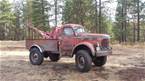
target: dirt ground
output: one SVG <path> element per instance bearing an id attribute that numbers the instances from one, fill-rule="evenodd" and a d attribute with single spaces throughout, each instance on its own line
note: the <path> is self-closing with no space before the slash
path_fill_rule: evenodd
<path id="1" fill-rule="evenodd" d="M 10 41 L 0 41 L 0 81 L 145 81 L 145 44 L 143 45 L 136 45 L 132 46 L 128 45 L 127 46 L 117 45 L 117 44 L 112 46 L 113 48 L 113 54 L 108 57 L 108 59 L 107 64 L 103 67 L 94 67 L 96 66 L 92 65 L 92 70 L 86 73 L 81 73 L 77 71 L 75 67 L 74 58 L 60 58 L 62 59 L 58 62 L 54 63 L 55 62 L 50 62 L 49 59 L 45 59 L 44 63 L 43 64 L 39 66 L 35 66 L 30 64 L 28 56 L 29 54 L 28 50 L 25 49 L 25 42 L 23 41 L 14 41 L 16 42 Z"/>

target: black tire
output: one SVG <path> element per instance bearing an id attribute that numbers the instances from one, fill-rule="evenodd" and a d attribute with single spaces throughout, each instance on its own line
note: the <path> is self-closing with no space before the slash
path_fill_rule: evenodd
<path id="1" fill-rule="evenodd" d="M 58 54 L 49 54 L 49 57 L 52 62 L 56 62 L 60 59 L 60 55 Z"/>
<path id="2" fill-rule="evenodd" d="M 50 56 L 47 54 L 43 54 L 44 59 L 45 58 L 48 58 Z"/>
<path id="3" fill-rule="evenodd" d="M 77 52 L 76 55 L 75 60 L 77 69 L 81 72 L 88 72 L 91 68 L 92 64 L 91 66 L 92 62 L 92 59 L 88 52 L 84 50 L 81 50 Z"/>
<path id="4" fill-rule="evenodd" d="M 31 64 L 36 65 L 41 65 L 42 64 L 44 59 L 43 60 L 43 56 L 42 53 L 38 50 L 40 49 L 34 48 L 33 47 L 30 51 L 29 59 Z"/>
<path id="5" fill-rule="evenodd" d="M 44 58 L 48 58 L 49 57 L 49 53 L 47 52 L 43 52 L 43 56 Z"/>
<path id="6" fill-rule="evenodd" d="M 95 57 L 93 60 L 93 64 L 94 62 L 95 66 L 99 66 L 100 67 L 106 64 L 107 58 L 107 56 L 102 56 L 100 57 Z"/>

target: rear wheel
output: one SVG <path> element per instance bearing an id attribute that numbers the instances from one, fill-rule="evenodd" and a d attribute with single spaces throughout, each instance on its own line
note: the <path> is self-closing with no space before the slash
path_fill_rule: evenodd
<path id="1" fill-rule="evenodd" d="M 29 60 L 30 58 L 30 63 L 34 65 L 39 65 L 43 63 L 43 56 L 41 52 L 40 53 L 39 49 L 35 48 L 32 48 L 30 51 Z"/>
<path id="2" fill-rule="evenodd" d="M 81 72 L 87 72 L 91 69 L 92 59 L 88 52 L 84 50 L 81 50 L 77 52 L 76 55 L 75 60 L 77 69 Z"/>
<path id="3" fill-rule="evenodd" d="M 49 54 L 49 57 L 51 61 L 56 62 L 60 59 L 60 55 L 58 54 Z"/>
<path id="4" fill-rule="evenodd" d="M 99 57 L 95 57 L 93 60 L 94 65 L 95 63 L 95 66 L 101 66 L 105 65 L 107 60 L 107 56 L 103 56 Z"/>

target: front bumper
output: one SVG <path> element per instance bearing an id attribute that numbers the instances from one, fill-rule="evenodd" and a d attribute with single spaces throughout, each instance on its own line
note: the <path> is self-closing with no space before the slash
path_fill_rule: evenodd
<path id="1" fill-rule="evenodd" d="M 112 54 L 112 48 L 110 47 L 96 47 L 96 55 L 97 57 L 102 56 L 106 56 Z"/>

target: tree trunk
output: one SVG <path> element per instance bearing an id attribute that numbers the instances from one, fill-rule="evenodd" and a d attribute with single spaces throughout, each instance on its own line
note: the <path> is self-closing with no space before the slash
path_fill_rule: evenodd
<path id="1" fill-rule="evenodd" d="M 98 25 L 98 9 L 97 11 L 98 5 L 97 7 L 98 3 L 97 0 L 95 0 L 95 30 L 98 34 L 99 30 Z"/>
<path id="2" fill-rule="evenodd" d="M 80 4 L 79 10 L 80 14 L 79 12 L 80 16 L 80 24 L 83 25 L 84 25 L 83 20 L 83 8 L 82 4 L 83 4 L 81 0 L 79 0 L 79 6 Z"/>
<path id="3" fill-rule="evenodd" d="M 145 29 L 143 33 L 144 33 L 144 43 L 145 41 Z"/>
<path id="4" fill-rule="evenodd" d="M 133 28 L 134 26 L 133 31 L 133 42 L 137 41 L 136 40 L 136 35 L 135 32 L 136 34 L 135 29 L 136 31 L 135 27 L 136 29 L 135 24 L 133 21 Z"/>
<path id="5" fill-rule="evenodd" d="M 140 39 L 140 12 L 139 7 L 140 9 L 139 4 L 139 2 L 141 1 L 137 0 L 137 29 L 138 27 L 137 32 L 137 40 L 139 43 Z"/>
<path id="6" fill-rule="evenodd" d="M 57 26 L 57 0 L 53 0 L 56 2 L 54 2 L 55 6 L 55 26 Z"/>
<path id="7" fill-rule="evenodd" d="M 42 22 L 44 27 L 43 28 L 44 32 L 45 30 L 44 26 L 45 28 L 45 11 L 44 4 L 44 0 L 41 0 L 42 6 L 42 12 L 41 12 L 43 16 L 42 17 L 43 21 Z"/>
<path id="8" fill-rule="evenodd" d="M 127 0 L 123 1 L 125 2 L 124 5 L 124 12 L 125 10 L 124 15 L 124 42 L 128 41 L 126 40 L 127 32 L 127 23 L 126 19 L 127 15 Z"/>
<path id="9" fill-rule="evenodd" d="M 101 26 L 101 0 L 99 0 L 99 33 L 102 33 L 101 29 L 102 31 Z"/>
<path id="10" fill-rule="evenodd" d="M 124 42 L 124 32 L 123 34 L 124 30 L 124 0 L 122 3 L 122 16 L 121 29 L 121 42 Z"/>

